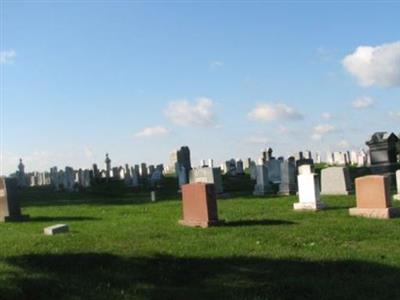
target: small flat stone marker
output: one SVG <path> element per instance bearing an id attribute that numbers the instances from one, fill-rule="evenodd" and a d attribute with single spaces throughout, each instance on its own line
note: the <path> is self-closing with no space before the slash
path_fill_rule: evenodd
<path id="1" fill-rule="evenodd" d="M 69 226 L 65 224 L 59 224 L 44 228 L 44 234 L 47 235 L 54 235 L 58 234 L 65 233 L 69 232 Z"/>
<path id="2" fill-rule="evenodd" d="M 155 191 L 151 191 L 151 196 L 150 194 L 151 198 L 151 202 L 156 202 L 156 192 Z"/>

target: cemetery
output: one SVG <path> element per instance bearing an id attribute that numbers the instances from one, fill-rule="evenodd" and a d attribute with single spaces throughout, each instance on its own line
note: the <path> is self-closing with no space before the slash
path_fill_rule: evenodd
<path id="1" fill-rule="evenodd" d="M 140 163 L 115 167 L 111 153 L 105 155 L 103 166 L 93 165 L 92 169 L 52 168 L 47 172 L 29 172 L 22 158 L 18 163 L 16 172 L 0 179 L 0 275 L 0 299 L 291 299 L 362 299 L 366 298 L 399 299 L 400 240 L 398 236 L 400 221 L 399 181 L 400 167 L 396 145 L 399 141 L 394 134 L 377 133 L 365 144 L 370 148 L 360 151 L 327 153 L 325 161 L 320 155 L 301 151 L 287 158 L 274 158 L 272 148 L 262 150 L 258 159 L 228 159 L 217 168 L 213 159 L 202 160 L 198 166 L 191 159 L 190 147 L 184 146 L 170 154 L 168 166 Z"/>

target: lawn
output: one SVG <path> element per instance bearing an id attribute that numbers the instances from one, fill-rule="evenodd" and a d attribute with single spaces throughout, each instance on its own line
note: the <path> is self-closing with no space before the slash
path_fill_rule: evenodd
<path id="1" fill-rule="evenodd" d="M 119 196 L 108 197 L 86 194 L 55 194 L 33 189 L 23 194 L 23 212 L 32 216 L 28 222 L 0 224 L 0 299 L 246 299 L 400 299 L 400 220 L 373 220 L 348 216 L 348 208 L 354 206 L 354 197 L 322 197 L 330 208 L 319 213 L 301 213 L 291 210 L 296 197 L 259 198 L 243 195 L 218 201 L 219 216 L 227 222 L 224 226 L 205 229 L 183 227 L 177 223 L 181 215 L 181 204 L 177 197 L 161 197 L 160 202 L 150 203 L 148 193 L 131 193 Z M 58 223 L 70 224 L 71 233 L 51 237 L 42 235 L 43 228 Z"/>

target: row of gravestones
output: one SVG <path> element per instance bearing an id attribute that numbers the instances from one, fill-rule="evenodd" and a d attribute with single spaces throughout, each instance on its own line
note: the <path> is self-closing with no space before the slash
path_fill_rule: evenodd
<path id="1" fill-rule="evenodd" d="M 357 206 L 349 209 L 350 216 L 360 216 L 364 217 L 386 219 L 400 216 L 400 207 L 391 207 L 389 188 L 389 177 L 380 175 L 363 176 L 356 179 L 356 196 Z M 183 219 L 179 223 L 186 226 L 197 227 L 206 227 L 218 225 L 224 222 L 218 218 L 215 186 L 213 184 L 197 183 L 183 185 L 182 190 Z M 300 174 L 298 175 L 299 193 L 299 202 L 293 204 L 294 210 L 301 211 L 315 211 L 323 209 L 326 207 L 320 200 L 320 193 L 318 181 L 318 175 L 314 173 L 310 165 L 300 166 Z"/>

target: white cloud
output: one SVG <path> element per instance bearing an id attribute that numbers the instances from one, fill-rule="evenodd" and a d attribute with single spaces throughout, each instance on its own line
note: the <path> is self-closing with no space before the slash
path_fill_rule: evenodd
<path id="1" fill-rule="evenodd" d="M 394 119 L 400 120 L 400 111 L 394 112 L 395 111 L 390 111 L 389 114 L 389 116 L 393 118 Z"/>
<path id="2" fill-rule="evenodd" d="M 353 107 L 358 109 L 362 109 L 367 108 L 373 106 L 374 102 L 374 100 L 372 98 L 368 97 L 360 97 L 356 99 L 352 102 Z"/>
<path id="3" fill-rule="evenodd" d="M 334 125 L 328 124 L 319 124 L 313 128 L 313 133 L 311 137 L 311 138 L 315 140 L 319 140 L 322 139 L 323 136 L 336 130 L 336 128 Z"/>
<path id="4" fill-rule="evenodd" d="M 328 120 L 332 119 L 332 115 L 330 113 L 326 112 L 325 112 L 321 114 L 321 117 L 326 120 Z"/>
<path id="5" fill-rule="evenodd" d="M 297 111 L 293 108 L 285 104 L 279 103 L 275 104 L 265 103 L 259 103 L 248 115 L 249 119 L 254 121 L 265 122 L 269 122 L 277 120 L 298 120 L 303 119 L 303 115 Z"/>
<path id="6" fill-rule="evenodd" d="M 167 136 L 170 132 L 168 129 L 162 126 L 155 126 L 153 127 L 148 127 L 143 129 L 135 134 L 135 137 L 140 138 L 145 138 Z"/>
<path id="7" fill-rule="evenodd" d="M 2 64 L 13 63 L 16 56 L 16 51 L 12 49 L 8 50 L 0 51 L 0 64 Z"/>
<path id="8" fill-rule="evenodd" d="M 245 144 L 246 143 L 253 144 L 266 144 L 270 141 L 269 140 L 267 137 L 259 135 L 252 135 L 254 136 L 249 136 L 244 139 Z"/>
<path id="9" fill-rule="evenodd" d="M 340 140 L 338 144 L 340 146 L 338 147 L 344 148 L 348 148 L 350 145 L 348 141 L 343 139 L 341 140 Z"/>
<path id="10" fill-rule="evenodd" d="M 365 86 L 370 86 L 374 85 L 387 87 L 394 86 L 400 86 L 400 42 L 394 42 L 396 43 L 384 44 L 376 47 L 366 46 L 360 46 L 351 54 L 345 57 L 342 61 L 342 63 L 346 70 L 358 79 L 360 85 Z"/>
<path id="11" fill-rule="evenodd" d="M 209 65 L 211 69 L 215 69 L 223 67 L 224 63 L 221 61 L 211 61 Z"/>
<path id="12" fill-rule="evenodd" d="M 207 98 L 199 98 L 193 103 L 188 102 L 190 101 L 185 100 L 170 102 L 165 112 L 166 117 L 175 124 L 182 126 L 215 126 L 215 120 L 216 118 L 213 109 L 214 103 L 212 99 Z"/>

